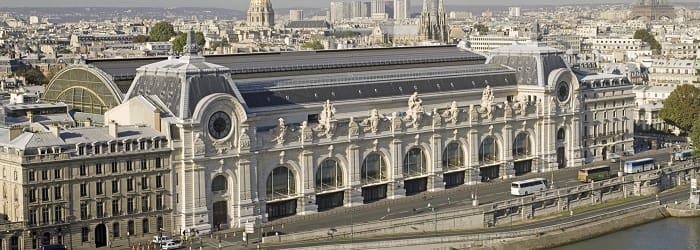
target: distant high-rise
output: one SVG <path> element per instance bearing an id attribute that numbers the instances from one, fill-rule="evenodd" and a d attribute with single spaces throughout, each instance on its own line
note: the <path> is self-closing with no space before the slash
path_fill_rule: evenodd
<path id="1" fill-rule="evenodd" d="M 395 19 L 399 20 L 408 18 L 409 16 L 410 0 L 394 0 L 394 19 Z"/>
<path id="2" fill-rule="evenodd" d="M 370 17 L 372 12 L 371 5 L 372 7 L 371 2 L 365 1 L 358 0 L 351 2 L 351 17 L 355 18 L 360 17 Z"/>
<path id="3" fill-rule="evenodd" d="M 385 7 L 385 1 L 383 0 L 372 0 L 371 2 L 372 14 L 372 18 L 382 19 L 386 19 L 387 15 Z"/>
<path id="4" fill-rule="evenodd" d="M 352 13 L 351 4 L 346 2 L 336 1 L 334 1 L 330 3 L 330 20 L 331 22 L 335 22 L 342 21 L 342 20 L 352 18 Z"/>
<path id="5" fill-rule="evenodd" d="M 423 0 L 423 9 L 421 13 L 419 28 L 419 36 L 424 40 L 431 40 L 443 42 L 447 43 L 449 28 L 447 22 L 447 15 L 445 11 L 443 0 Z"/>
<path id="6" fill-rule="evenodd" d="M 636 4 L 632 6 L 632 10 L 630 14 L 630 18 L 635 19 L 658 20 L 665 18 L 672 19 L 676 17 L 675 9 L 665 0 L 639 0 Z"/>
<path id="7" fill-rule="evenodd" d="M 302 21 L 303 19 L 303 10 L 295 9 L 291 9 L 289 13 L 290 17 L 290 21 Z"/>
<path id="8" fill-rule="evenodd" d="M 521 8 L 519 7 L 510 7 L 509 10 L 509 16 L 513 17 L 517 17 L 521 16 Z"/>
<path id="9" fill-rule="evenodd" d="M 275 25 L 274 18 L 274 11 L 270 0 L 251 0 L 247 14 L 247 25 L 251 27 L 266 27 L 271 28 Z"/>

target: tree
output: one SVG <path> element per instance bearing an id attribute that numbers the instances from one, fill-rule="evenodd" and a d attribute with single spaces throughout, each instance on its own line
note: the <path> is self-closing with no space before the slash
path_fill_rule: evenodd
<path id="1" fill-rule="evenodd" d="M 480 33 L 485 33 L 489 31 L 489 28 L 483 24 L 479 23 L 478 23 L 474 25 L 474 29 Z"/>
<path id="2" fill-rule="evenodd" d="M 700 119 L 696 119 L 693 124 L 693 129 L 690 131 L 689 135 L 690 139 L 693 144 L 694 145 L 698 145 L 698 144 L 700 141 Z M 695 146 L 695 149 L 696 153 L 700 153 L 700 147 Z"/>
<path id="3" fill-rule="evenodd" d="M 307 42 L 305 42 L 302 46 L 302 48 L 313 50 L 323 50 L 324 48 L 320 41 L 316 40 L 313 41 Z"/>
<path id="4" fill-rule="evenodd" d="M 167 22 L 159 22 L 154 25 L 151 29 L 150 34 L 149 32 L 150 37 L 150 41 L 169 41 L 172 37 L 176 35 L 173 25 Z"/>
<path id="5" fill-rule="evenodd" d="M 693 125 L 700 117 L 700 89 L 688 84 L 684 84 L 678 86 L 668 97 L 663 103 L 664 105 L 659 113 L 659 117 L 669 124 L 677 127 L 684 131 L 689 131 L 700 130 L 700 127 L 693 129 Z"/>
<path id="6" fill-rule="evenodd" d="M 144 43 L 149 42 L 150 38 L 149 36 L 143 35 L 138 35 L 134 37 L 132 41 L 134 43 Z"/>
<path id="7" fill-rule="evenodd" d="M 47 78 L 42 72 L 37 69 L 33 68 L 32 68 L 25 71 L 18 72 L 17 74 L 25 78 L 27 84 L 32 85 L 37 85 L 49 83 Z"/>
<path id="8" fill-rule="evenodd" d="M 174 52 L 178 53 L 178 54 L 183 52 L 184 47 L 187 43 L 187 33 L 180 33 L 172 42 L 172 47 Z M 195 39 L 199 47 L 201 48 L 205 45 L 206 41 L 202 32 L 196 32 L 195 35 Z"/>
<path id="9" fill-rule="evenodd" d="M 636 31 L 634 35 L 634 39 L 640 39 L 650 45 L 651 49 L 655 51 L 656 53 L 660 52 L 661 48 L 661 47 L 660 43 L 656 40 L 655 36 L 644 29 L 641 29 Z"/>

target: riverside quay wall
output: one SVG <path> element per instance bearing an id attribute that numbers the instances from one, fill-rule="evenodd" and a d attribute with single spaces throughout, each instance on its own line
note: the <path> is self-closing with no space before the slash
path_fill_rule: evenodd
<path id="1" fill-rule="evenodd" d="M 678 186 L 689 183 L 692 175 L 700 170 L 700 164 L 689 161 L 674 164 L 670 166 L 655 170 L 641 173 L 625 175 L 602 181 L 584 184 L 576 186 L 550 190 L 529 196 L 476 206 L 467 206 L 425 213 L 409 217 L 330 228 L 320 228 L 316 230 L 303 232 L 296 232 L 285 235 L 265 237 L 262 242 L 274 244 L 335 239 L 340 240 L 383 237 L 398 235 L 417 235 L 428 236 L 433 233 L 453 231 L 475 230 L 518 223 L 526 223 L 533 220 L 566 212 L 579 207 L 594 205 L 605 201 L 633 196 L 644 196 L 653 195 L 665 190 Z M 299 220 L 308 220 L 311 224 L 315 216 L 323 216 L 322 212 Z M 342 208 L 335 213 L 350 213 L 350 209 Z M 362 209 L 362 207 L 355 207 L 354 209 Z M 267 225 L 274 225 L 274 222 Z"/>

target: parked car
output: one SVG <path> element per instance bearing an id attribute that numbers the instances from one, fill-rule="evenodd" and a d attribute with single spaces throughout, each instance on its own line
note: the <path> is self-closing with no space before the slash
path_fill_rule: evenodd
<path id="1" fill-rule="evenodd" d="M 60 244 L 55 244 L 51 245 L 44 245 L 39 248 L 41 250 L 66 250 L 66 247 L 64 245 Z"/>
<path id="2" fill-rule="evenodd" d="M 163 244 L 170 241 L 173 241 L 173 238 L 168 236 L 153 236 L 153 238 L 152 242 L 156 244 Z"/>
<path id="3" fill-rule="evenodd" d="M 263 237 L 267 237 L 274 236 L 283 235 L 286 233 L 279 231 L 268 231 L 263 233 Z"/>
<path id="4" fill-rule="evenodd" d="M 166 242 L 162 245 L 161 249 L 166 250 L 174 249 L 178 249 L 182 247 L 182 245 L 180 241 L 178 240 L 172 240 L 167 242 Z"/>

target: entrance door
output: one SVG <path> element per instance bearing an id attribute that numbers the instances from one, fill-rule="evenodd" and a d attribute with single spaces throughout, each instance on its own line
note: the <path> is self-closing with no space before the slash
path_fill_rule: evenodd
<path id="1" fill-rule="evenodd" d="M 445 188 L 450 188 L 458 186 L 464 184 L 465 175 L 465 171 L 458 171 L 460 172 L 447 173 L 443 175 L 444 183 L 445 181 Z"/>
<path id="2" fill-rule="evenodd" d="M 221 201 L 213 203 L 213 227 L 217 229 L 217 230 L 220 229 L 228 224 L 227 206 L 227 202 L 225 201 Z"/>
<path id="3" fill-rule="evenodd" d="M 414 179 L 404 181 L 404 184 L 407 196 L 418 194 L 427 190 L 427 177 L 422 178 Z"/>
<path id="4" fill-rule="evenodd" d="M 95 228 L 95 247 L 97 248 L 107 246 L 107 235 L 106 226 L 103 224 L 98 224 Z"/>
<path id="5" fill-rule="evenodd" d="M 380 184 L 382 185 L 371 186 L 362 188 L 363 203 L 367 204 L 373 202 L 383 199 L 387 197 L 387 184 Z"/>
<path id="6" fill-rule="evenodd" d="M 297 198 L 292 200 L 282 201 L 270 203 L 266 204 L 266 210 L 268 214 L 268 220 L 272 220 L 288 216 L 295 215 L 297 208 Z"/>
<path id="7" fill-rule="evenodd" d="M 566 167 L 565 148 L 563 147 L 561 147 L 557 149 L 557 160 L 558 168 L 561 168 L 559 169 Z"/>
<path id="8" fill-rule="evenodd" d="M 527 160 L 523 161 L 519 161 L 514 163 L 514 165 L 515 175 L 518 176 L 526 174 L 531 172 L 532 170 L 532 160 Z"/>
<path id="9" fill-rule="evenodd" d="M 318 206 L 318 210 L 319 212 L 329 210 L 333 208 L 342 206 L 343 205 L 345 196 L 344 195 L 344 191 L 340 191 L 334 193 L 318 195 L 316 197 L 316 203 Z"/>
<path id="10" fill-rule="evenodd" d="M 498 179 L 500 176 L 500 165 L 496 165 L 494 166 L 482 167 L 479 169 L 480 173 L 479 173 L 482 182 L 487 182 L 491 180 Z"/>
<path id="11" fill-rule="evenodd" d="M 607 160 L 608 153 L 607 146 L 602 148 L 602 154 L 601 152 L 603 160 L 603 161 Z"/>

